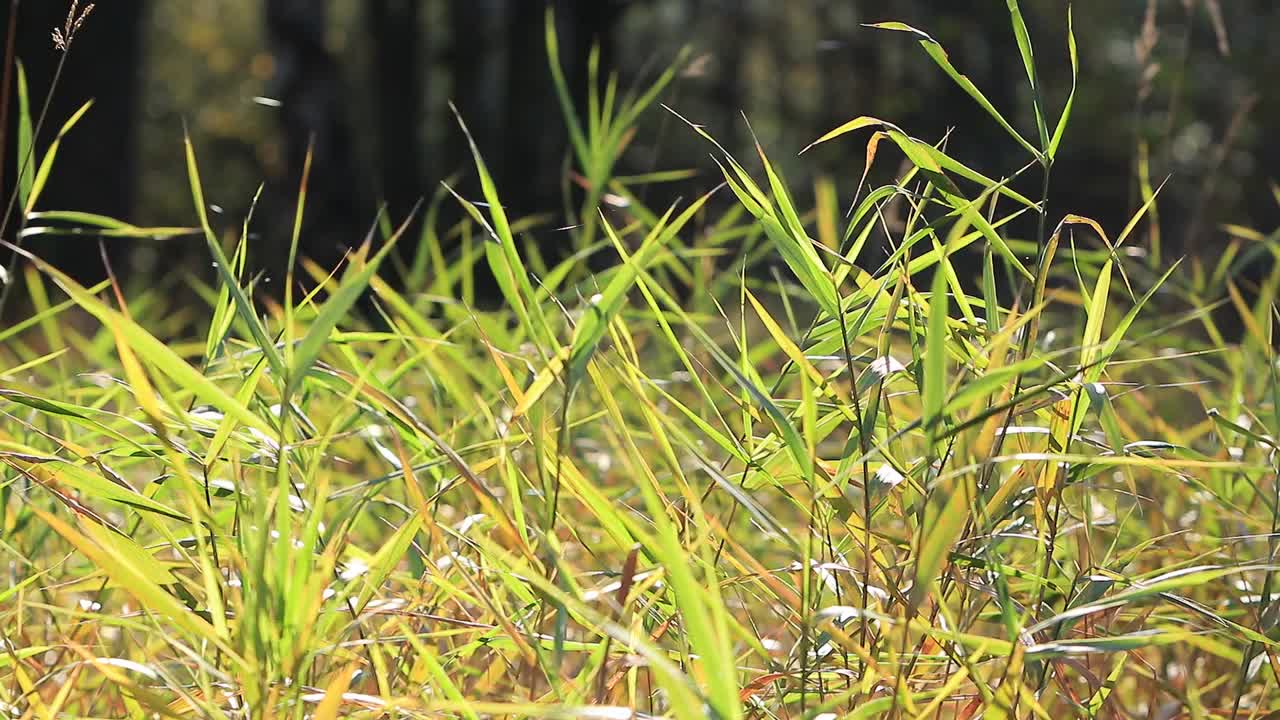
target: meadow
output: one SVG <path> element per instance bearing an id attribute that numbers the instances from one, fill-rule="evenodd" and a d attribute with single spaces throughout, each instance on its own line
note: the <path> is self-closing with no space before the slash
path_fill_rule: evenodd
<path id="1" fill-rule="evenodd" d="M 1056 157 L 1069 152 L 1073 88 L 1040 88 L 1036 62 L 1079 62 L 1077 42 L 1035 55 L 1016 0 L 1008 0 L 1035 126 L 1018 130 L 922 30 L 887 22 L 882 31 L 906 33 L 1026 151 L 1024 168 L 974 168 L 888 119 L 857 117 L 814 141 L 864 145 L 867 166 L 899 168 L 885 185 L 863 170 L 794 189 L 769 158 L 809 148 L 761 148 L 755 157 L 730 157 L 708 129 L 661 102 L 686 57 L 645 86 L 628 90 L 594 61 L 586 112 L 574 108 L 550 21 L 546 55 L 570 132 L 577 183 L 567 229 L 508 213 L 473 142 L 479 198 L 444 185 L 409 217 L 378 216 L 338 268 L 321 267 L 298 251 L 308 192 L 303 175 L 287 274 L 263 292 L 249 216 L 236 233 L 215 232 L 203 193 L 196 142 L 174 150 L 188 168 L 193 226 L 158 229 L 39 203 L 50 174 L 75 171 L 75 159 L 32 140 L 46 123 L 72 134 L 78 117 L 47 119 L 23 89 L 18 99 L 18 186 L 3 233 L 7 272 L 0 310 L 30 309 L 0 331 L 0 702 L 9 718 L 679 718 L 1267 718 L 1280 711 L 1280 606 L 1273 559 L 1280 515 L 1280 389 L 1273 343 L 1280 272 L 1240 273 L 1276 253 L 1276 231 L 1225 225 L 1220 257 L 1171 258 L 1160 248 L 1160 180 L 1139 166 L 1140 207 L 1124 227 L 1107 227 L 1047 202 Z M 203 304 L 178 309 L 164 289 L 110 280 L 87 288 L 21 246 L 26 238 L 55 235 L 70 243 L 161 243 L 200 237 L 211 265 L 185 276 Z M 644 113 L 669 113 L 679 131 L 701 135 L 718 166 L 715 191 L 665 207 L 646 206 L 644 188 L 688 178 L 682 169 L 622 177 L 614 171 Z M 501 302 L 481 302 L 476 277 L 491 277 Z M 546 251 L 547 236 L 573 246 L 556 257 Z"/>

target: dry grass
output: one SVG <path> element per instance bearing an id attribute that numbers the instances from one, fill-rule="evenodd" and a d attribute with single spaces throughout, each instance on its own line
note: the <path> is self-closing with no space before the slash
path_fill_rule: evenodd
<path id="1" fill-rule="evenodd" d="M 818 198 L 854 197 L 848 216 L 829 203 L 801 212 L 763 153 L 749 164 L 716 152 L 736 208 L 714 213 L 700 200 L 665 210 L 643 206 L 632 181 L 610 175 L 635 117 L 652 107 L 669 74 L 631 102 L 593 93 L 587 118 L 571 118 L 578 168 L 592 188 L 577 220 L 578 256 L 546 268 L 520 234 L 530 222 L 508 217 L 475 149 L 484 198 L 438 195 L 428 207 L 404 294 L 380 279 L 391 248 L 411 241 L 389 223 L 332 274 L 300 258 L 283 305 L 255 299 L 247 234 L 219 239 L 206 221 L 194 148 L 187 146 L 194 206 L 218 272 L 198 325 L 166 305 L 165 288 L 84 287 L 23 252 L 32 319 L 0 331 L 0 704 L 14 717 L 434 717 L 917 718 L 1269 716 L 1277 707 L 1274 572 L 1280 391 L 1270 342 L 1277 274 L 1245 301 L 1226 266 L 1191 271 L 1130 251 L 1158 191 L 1127 228 L 1104 228 L 1075 215 L 1055 225 L 1043 203 L 992 179 L 1009 170 L 968 168 L 888 122 L 862 117 L 820 141 L 868 137 L 869 158 L 905 154 L 911 169 L 886 187 L 824 185 Z M 1050 119 L 1015 2 L 1009 2 L 1036 99 L 1034 140 L 989 110 L 1024 147 L 1046 190 L 1070 110 Z M 54 232 L 68 224 L 131 238 L 175 236 L 182 228 L 141 228 L 89 215 L 38 212 L 24 199 L 24 232 Z M 481 262 L 498 278 L 504 309 L 474 310 L 470 278 Z M 1208 311 L 1219 296 L 1236 306 L 1247 334 L 1229 345 Z M 438 228 L 436 207 L 456 200 L 468 211 L 464 223 Z M 613 269 L 591 275 L 580 258 L 595 251 L 617 254 Z M 962 277 L 952 262 L 966 252 L 982 257 L 982 277 Z M 1008 237 L 1010 221 L 1039 216 L 1036 238 Z M 873 267 L 862 251 L 884 238 L 896 251 Z M 962 84 L 940 47 L 919 33 L 925 51 Z M 748 269 L 771 257 L 787 267 L 771 281 Z M 1236 227 L 1233 250 L 1273 239 Z M 355 300 L 371 292 L 381 318 L 362 317 Z M 597 214 L 606 188 L 627 210 Z M 94 316 L 91 327 L 63 321 L 73 311 Z M 1016 300 L 996 291 L 1008 275 Z"/>

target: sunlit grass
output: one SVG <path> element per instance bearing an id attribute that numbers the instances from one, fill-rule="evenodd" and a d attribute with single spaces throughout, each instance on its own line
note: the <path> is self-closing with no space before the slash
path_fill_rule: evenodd
<path id="1" fill-rule="evenodd" d="M 176 313 L 161 286 L 126 295 L 114 282 L 89 288 L 20 250 L 31 319 L 0 330 L 0 703 L 13 717 L 667 717 L 693 718 L 1262 716 L 1278 708 L 1272 550 L 1280 504 L 1275 459 L 1280 407 L 1271 339 L 1278 274 L 1242 291 L 1230 261 L 1269 237 L 1232 226 L 1229 258 L 1217 267 L 1167 265 L 1135 248 L 1160 196 L 1148 185 L 1131 224 L 1111 229 L 1019 193 L 1004 177 L 1032 173 L 1046 190 L 1069 118 L 1037 84 L 1028 34 L 1011 0 L 1011 16 L 1035 100 L 1036 136 L 1023 137 L 922 33 L 923 48 L 1028 150 L 1028 168 L 971 168 L 887 121 L 858 117 L 817 142 L 866 142 L 869 163 L 898 151 L 910 168 L 888 186 L 824 178 L 808 211 L 767 158 L 730 158 L 700 125 L 724 177 L 718 193 L 663 208 L 644 207 L 635 188 L 684 174 L 618 178 L 611 172 L 635 122 L 672 76 L 621 100 L 614 79 L 592 95 L 586 122 L 572 120 L 575 159 L 590 186 L 576 216 L 576 255 L 548 268 L 530 243 L 538 222 L 509 216 L 474 144 L 482 198 L 443 189 L 413 218 L 388 218 L 335 269 L 297 258 L 283 303 L 256 293 L 249 229 L 220 238 L 206 220 L 195 146 L 185 148 L 197 228 L 140 228 L 96 216 L 34 210 L 41 178 L 24 190 L 24 233 L 66 232 L 69 225 L 134 239 L 202 233 L 217 269 L 214 285 L 192 279 L 207 307 Z M 498 281 L 501 309 L 478 309 L 472 276 L 483 269 Z M 1209 311 L 1226 302 L 1242 319 L 1244 335 L 1232 343 Z M 383 279 L 395 245 L 418 242 L 397 286 Z M 593 275 L 581 258 L 612 251 L 614 267 Z M 1010 236 L 1022 217 L 1039 218 L 1036 237 Z M 445 202 L 464 208 L 459 225 L 439 226 Z M 601 215 L 603 188 L 627 201 Z M 982 270 L 972 278 L 957 268 L 967 254 Z M 888 260 L 872 262 L 871 244 L 887 243 Z"/>

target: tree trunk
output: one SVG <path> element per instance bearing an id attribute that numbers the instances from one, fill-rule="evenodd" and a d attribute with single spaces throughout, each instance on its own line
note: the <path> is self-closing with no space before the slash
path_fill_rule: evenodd
<path id="1" fill-rule="evenodd" d="M 356 193 L 359 185 L 351 148 L 351 135 L 343 109 L 346 96 L 339 67 L 324 43 L 328 4 L 323 0 L 266 0 L 266 18 L 270 44 L 275 57 L 274 97 L 281 102 L 280 120 L 284 137 L 287 173 L 275 181 L 269 211 L 277 244 L 270 259 L 278 277 L 286 261 L 294 208 L 309 144 L 313 147 L 300 255 L 308 256 L 327 268 L 339 262 L 345 249 L 359 245 L 373 217 Z"/>
<path id="2" fill-rule="evenodd" d="M 507 186 L 511 188 L 510 202 L 520 213 L 553 211 L 561 207 L 561 171 L 568 147 L 567 133 L 550 76 L 545 41 L 545 11 L 548 4 L 524 0 L 508 0 L 513 6 L 509 16 L 509 47 L 505 123 L 507 142 L 504 159 L 510 168 Z M 553 3 L 559 31 L 560 57 L 580 119 L 585 111 L 587 86 L 587 57 L 594 42 L 601 42 L 601 71 L 611 70 L 613 50 L 612 27 L 621 13 L 621 5 L 613 0 L 565 0 Z"/>
<path id="3" fill-rule="evenodd" d="M 449 52 L 449 69 L 452 87 L 450 96 L 484 156 L 486 163 L 496 178 L 506 179 L 507 164 L 498 144 L 500 140 L 500 113 L 504 100 L 504 80 L 508 67 L 505 62 L 510 52 L 505 46 L 505 0 L 451 0 L 449 7 L 451 46 Z M 473 162 L 468 148 L 464 142 L 448 142 L 442 175 L 460 172 L 472 174 Z M 452 116 L 446 119 L 446 138 L 458 138 L 461 134 Z M 526 59 L 535 66 L 537 61 Z"/>
<path id="4" fill-rule="evenodd" d="M 65 122 L 90 98 L 95 104 L 60 145 L 56 164 L 38 203 L 38 209 L 62 209 L 92 212 L 129 220 L 133 210 L 137 172 L 136 133 L 141 74 L 143 1 L 100 3 L 75 34 L 43 127 L 34 142 L 36 163 Z M 55 48 L 50 32 L 64 25 L 70 3 L 47 0 L 29 0 L 19 5 L 14 51 L 24 65 L 29 88 L 32 122 L 36 123 L 63 53 Z M 24 243 L 30 250 L 87 283 L 105 277 L 101 260 L 91 238 L 36 238 Z M 3 201 L 8 205 L 22 159 L 16 157 L 17 100 L 16 76 L 10 85 L 2 178 Z M 10 3 L 2 3 L 0 38 L 8 38 Z M 122 242 L 107 242 L 113 261 L 124 258 Z M 19 209 L 15 208 L 5 238 L 14 239 Z M 0 255 L 7 264 L 9 252 Z"/>
<path id="5" fill-rule="evenodd" d="M 424 63 L 419 51 L 421 36 L 419 19 L 421 3 L 417 0 L 366 0 L 367 19 L 374 42 L 373 84 L 376 98 L 376 151 L 379 191 L 395 223 L 401 221 L 426 190 L 421 139 L 423 100 L 425 89 L 422 68 Z"/>

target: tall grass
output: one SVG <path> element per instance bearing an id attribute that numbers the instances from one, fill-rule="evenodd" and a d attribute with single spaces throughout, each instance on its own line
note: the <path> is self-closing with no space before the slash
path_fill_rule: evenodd
<path id="1" fill-rule="evenodd" d="M 899 23 L 881 27 L 906 32 L 1027 151 L 1026 168 L 971 168 L 887 120 L 857 117 L 817 142 L 865 142 L 868 165 L 897 153 L 908 168 L 889 185 L 823 179 L 806 211 L 761 146 L 756 158 L 731 158 L 701 125 L 724 179 L 718 195 L 650 209 L 635 188 L 679 175 L 613 176 L 638 116 L 654 104 L 673 73 L 626 96 L 592 64 L 589 115 L 580 121 L 564 101 L 587 196 L 576 212 L 578 255 L 544 268 L 521 218 L 510 218 L 473 142 L 482 198 L 464 198 L 445 186 L 420 217 L 384 218 L 336 270 L 297 257 L 281 304 L 255 294 L 250 229 L 220 237 L 206 217 L 195 145 L 185 146 L 196 223 L 217 268 L 215 284 L 190 279 L 205 299 L 199 337 L 155 288 L 127 296 L 113 280 L 89 289 L 17 246 L 33 315 L 0 331 L 0 702 L 13 717 L 430 717 L 919 718 L 1268 716 L 1279 709 L 1273 553 L 1280 503 L 1276 464 L 1280 403 L 1271 338 L 1278 274 L 1247 295 L 1234 282 L 1230 258 L 1275 238 L 1233 226 L 1230 257 L 1214 269 L 1167 267 L 1133 242 L 1158 202 L 1158 188 L 1123 229 L 1046 206 L 1054 158 L 1068 149 L 1071 96 L 1039 85 L 1030 36 L 1014 0 L 1008 2 L 1037 127 L 1027 136 L 962 75 L 932 37 Z M 187 232 L 35 207 L 55 140 L 23 194 L 23 233 L 65 232 L 68 224 L 137 240 Z M 416 220 L 422 228 L 403 290 L 379 274 Z M 471 276 L 484 268 L 498 280 L 502 309 L 477 310 Z M 1235 307 L 1247 332 L 1231 345 L 1214 319 L 1219 297 Z M 603 247 L 618 257 L 611 270 L 591 274 L 580 258 Z M 460 224 L 440 228 L 440 205 L 453 199 L 467 212 Z M 558 89 L 567 99 L 550 18 L 547 47 Z M 962 254 L 981 259 L 977 278 L 957 268 Z M 606 188 L 625 210 L 599 213 Z M 368 293 L 379 317 L 365 317 L 356 300 Z M 891 248 L 886 261 L 871 263 L 873 242 Z M 1017 191 L 1032 170 L 1039 198 Z M 1029 216 L 1035 237 L 1010 236 Z M 785 271 L 757 272 L 775 258 Z"/>

